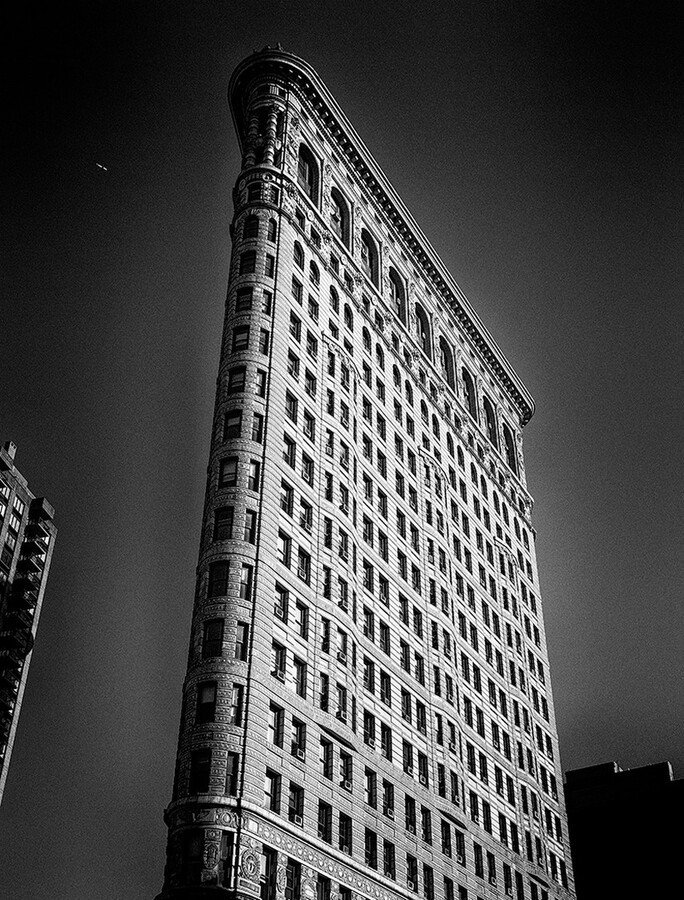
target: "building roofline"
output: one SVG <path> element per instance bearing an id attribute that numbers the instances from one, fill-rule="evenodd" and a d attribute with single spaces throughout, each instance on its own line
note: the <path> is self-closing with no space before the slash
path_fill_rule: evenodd
<path id="1" fill-rule="evenodd" d="M 242 148 L 244 133 L 244 101 L 246 83 L 261 75 L 274 74 L 296 83 L 328 125 L 358 173 L 360 180 L 381 205 L 414 254 L 419 258 L 442 298 L 448 305 L 466 332 L 503 382 L 519 410 L 522 424 L 530 420 L 535 410 L 534 400 L 497 343 L 469 302 L 442 260 L 341 108 L 313 67 L 300 57 L 277 48 L 266 47 L 243 60 L 233 72 L 228 89 L 228 99 L 238 139 Z"/>

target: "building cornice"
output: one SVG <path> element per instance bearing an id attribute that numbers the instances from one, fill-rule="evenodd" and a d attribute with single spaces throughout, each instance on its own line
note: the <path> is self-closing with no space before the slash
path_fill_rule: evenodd
<path id="1" fill-rule="evenodd" d="M 500 380 L 519 411 L 521 424 L 526 424 L 535 412 L 534 400 L 491 334 L 472 307 L 460 288 L 335 99 L 316 72 L 305 60 L 279 49 L 267 49 L 253 54 L 238 65 L 231 78 L 228 91 L 230 107 L 241 148 L 245 138 L 245 109 L 249 85 L 256 79 L 269 76 L 293 85 L 304 95 L 336 141 L 364 188 L 376 201 L 423 269 L 432 286 Z"/>

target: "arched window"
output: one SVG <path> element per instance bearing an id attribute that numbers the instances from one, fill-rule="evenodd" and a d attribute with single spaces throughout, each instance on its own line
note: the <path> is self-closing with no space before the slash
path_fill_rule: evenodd
<path id="1" fill-rule="evenodd" d="M 364 326 L 362 334 L 363 344 L 364 350 L 370 353 L 372 345 L 371 341 L 371 337 L 370 333 L 366 327 Z"/>
<path id="2" fill-rule="evenodd" d="M 515 449 L 515 441 L 512 433 L 509 427 L 504 422 L 503 427 L 503 433 L 505 448 L 506 463 L 517 476 L 518 471 L 516 450 Z"/>
<path id="3" fill-rule="evenodd" d="M 378 254 L 376 245 L 374 241 L 367 230 L 363 229 L 361 233 L 361 264 L 365 273 L 374 285 L 378 287 Z"/>
<path id="4" fill-rule="evenodd" d="M 347 248 L 349 245 L 349 225 L 350 219 L 348 206 L 340 191 L 336 188 L 332 188 L 331 192 L 332 210 L 330 218 L 331 229 L 343 243 Z"/>
<path id="5" fill-rule="evenodd" d="M 316 264 L 312 260 L 310 263 L 310 281 L 314 286 L 318 287 L 320 283 L 320 275 L 319 270 Z"/>
<path id="6" fill-rule="evenodd" d="M 396 389 L 401 393 L 401 375 L 397 366 L 395 364 L 393 367 L 393 382 Z"/>
<path id="7" fill-rule="evenodd" d="M 438 440 L 440 437 L 440 428 L 438 420 L 436 416 L 432 414 L 432 430 L 434 435 Z"/>
<path id="8" fill-rule="evenodd" d="M 406 297 L 404 287 L 401 279 L 397 272 L 394 268 L 390 268 L 389 274 L 391 297 L 391 307 L 399 319 L 406 325 Z"/>
<path id="9" fill-rule="evenodd" d="M 353 314 L 351 309 L 348 304 L 345 304 L 344 309 L 344 324 L 349 330 L 353 331 Z"/>
<path id="10" fill-rule="evenodd" d="M 471 416 L 477 421 L 477 404 L 474 383 L 472 377 L 465 367 L 462 370 L 462 380 L 466 406 Z"/>
<path id="11" fill-rule="evenodd" d="M 465 469 L 465 464 L 463 451 L 460 445 L 457 449 L 457 458 L 458 464 L 460 468 Z"/>
<path id="12" fill-rule="evenodd" d="M 313 203 L 317 204 L 318 200 L 319 173 L 317 164 L 310 150 L 302 143 L 299 148 L 298 169 L 298 184 L 307 196 L 311 199 Z"/>
<path id="13" fill-rule="evenodd" d="M 495 410 L 489 398 L 483 397 L 483 404 L 487 435 L 491 443 L 498 449 L 498 441 Z"/>
<path id="14" fill-rule="evenodd" d="M 451 434 L 447 434 L 447 448 L 449 453 L 451 457 L 454 457 L 454 443 Z"/>
<path id="15" fill-rule="evenodd" d="M 421 304 L 416 303 L 415 310 L 417 325 L 418 338 L 422 352 L 426 355 L 428 359 L 432 359 L 432 353 L 431 332 L 429 320 L 428 316 Z"/>
<path id="16" fill-rule="evenodd" d="M 486 481 L 483 475 L 480 475 L 480 490 L 482 495 L 486 500 L 488 497 L 488 490 Z"/>
<path id="17" fill-rule="evenodd" d="M 407 379 L 405 382 L 405 390 L 406 398 L 408 403 L 412 408 L 413 404 L 413 391 L 411 385 Z"/>
<path id="18" fill-rule="evenodd" d="M 294 247 L 294 262 L 299 268 L 304 269 L 304 252 L 302 247 L 299 242 L 295 242 Z"/>
<path id="19" fill-rule="evenodd" d="M 384 371 L 385 360 L 383 348 L 378 344 L 376 344 L 376 360 L 377 364 L 382 371 Z"/>
<path id="20" fill-rule="evenodd" d="M 272 243 L 276 243 L 277 233 L 277 224 L 275 219 L 270 219 L 268 223 L 267 240 Z"/>
<path id="21" fill-rule="evenodd" d="M 334 286 L 331 286 L 330 291 L 330 302 L 331 308 L 335 313 L 339 313 L 339 296 Z"/>
<path id="22" fill-rule="evenodd" d="M 243 239 L 252 239 L 258 237 L 259 229 L 259 219 L 255 216 L 248 216 L 245 220 L 243 228 Z"/>
<path id="23" fill-rule="evenodd" d="M 439 345 L 440 347 L 440 360 L 442 371 L 447 382 L 452 389 L 455 389 L 455 382 L 453 358 L 452 352 L 444 337 L 440 337 Z"/>
<path id="24" fill-rule="evenodd" d="M 428 410 L 427 405 L 425 401 L 421 400 L 420 408 L 421 412 L 421 418 L 424 424 L 428 426 Z"/>

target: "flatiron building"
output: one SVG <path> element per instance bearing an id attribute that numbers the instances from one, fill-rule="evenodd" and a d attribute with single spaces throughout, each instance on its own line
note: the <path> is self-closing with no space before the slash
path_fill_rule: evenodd
<path id="1" fill-rule="evenodd" d="M 163 900 L 225 896 L 266 900 L 435 900 L 506 897 L 542 900 L 573 897 L 559 755 L 521 435 L 535 408 L 528 392 L 325 85 L 305 60 L 268 47 L 240 63 L 230 82 L 229 99 L 243 160 L 233 192 L 232 253 L 173 797 L 164 817 L 169 830 Z"/>

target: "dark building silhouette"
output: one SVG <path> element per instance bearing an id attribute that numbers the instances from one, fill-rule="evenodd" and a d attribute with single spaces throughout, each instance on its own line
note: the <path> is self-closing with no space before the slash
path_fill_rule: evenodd
<path id="1" fill-rule="evenodd" d="M 532 398 L 320 78 L 304 60 L 268 48 L 240 63 L 231 80 L 229 98 L 243 157 L 233 194 L 232 253 L 193 618 L 172 802 L 167 809 L 168 855 L 162 898 L 238 897 L 266 900 L 396 900 L 419 896 L 425 900 L 546 900 L 573 897 L 557 737 L 521 435 L 534 410 Z"/>
<path id="2" fill-rule="evenodd" d="M 674 780 L 670 762 L 665 762 L 624 771 L 615 761 L 567 772 L 565 791 L 577 900 L 606 900 L 612 898 L 635 900 L 682 896 L 681 858 L 684 847 L 684 780 Z"/>
<path id="3" fill-rule="evenodd" d="M 55 539 L 54 510 L 45 498 L 36 498 L 30 491 L 26 480 L 16 468 L 14 462 L 16 446 L 8 441 L 0 450 L 0 803 L 3 795 L 35 638 Z"/>

